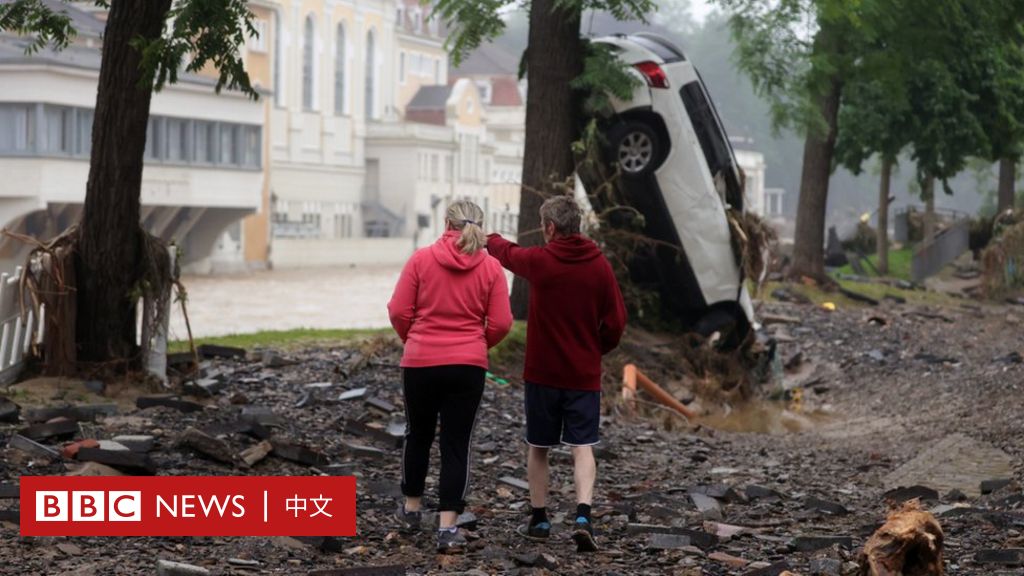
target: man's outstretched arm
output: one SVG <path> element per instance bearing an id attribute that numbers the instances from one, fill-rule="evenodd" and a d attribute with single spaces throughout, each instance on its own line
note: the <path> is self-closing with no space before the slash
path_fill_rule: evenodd
<path id="1" fill-rule="evenodd" d="M 532 266 L 531 262 L 534 255 L 541 248 L 524 248 L 505 239 L 500 234 L 489 234 L 487 244 L 488 252 L 498 260 L 502 266 L 519 276 L 529 280 Z"/>

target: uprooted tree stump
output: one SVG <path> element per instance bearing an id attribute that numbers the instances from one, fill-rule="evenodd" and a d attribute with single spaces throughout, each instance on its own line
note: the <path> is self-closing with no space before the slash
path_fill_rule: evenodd
<path id="1" fill-rule="evenodd" d="M 943 554 L 943 544 L 944 536 L 941 526 L 932 514 L 921 509 L 918 500 L 912 500 L 890 514 L 886 523 L 875 532 L 867 542 L 861 555 L 860 562 L 862 576 L 940 576 L 944 575 Z"/>

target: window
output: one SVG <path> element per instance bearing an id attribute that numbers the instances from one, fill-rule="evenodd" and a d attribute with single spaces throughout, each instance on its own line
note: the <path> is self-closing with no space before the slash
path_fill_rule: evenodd
<path id="1" fill-rule="evenodd" d="M 433 75 L 433 80 L 434 84 L 441 84 L 440 71 L 440 60 L 434 60 Z"/>
<path id="2" fill-rule="evenodd" d="M 335 114 L 339 116 L 344 114 L 346 105 L 345 67 L 346 50 L 344 25 L 340 22 L 337 28 L 336 35 L 334 93 L 334 108 Z"/>
<path id="3" fill-rule="evenodd" d="M 405 83 L 406 79 L 406 54 L 404 51 L 400 53 L 399 72 L 400 82 Z"/>
<path id="4" fill-rule="evenodd" d="M 272 65 L 274 100 L 275 105 L 279 107 L 284 106 L 284 97 L 281 77 L 282 73 L 281 69 L 284 63 L 283 58 L 283 44 L 281 20 L 280 13 L 275 13 L 274 18 L 274 35 L 273 39 L 274 49 L 274 57 Z"/>
<path id="5" fill-rule="evenodd" d="M 163 123 L 161 118 L 151 116 L 148 121 L 144 159 L 149 160 L 159 160 L 164 157 L 161 143 Z"/>
<path id="6" fill-rule="evenodd" d="M 375 38 L 374 33 L 372 30 L 367 33 L 366 53 L 365 88 L 365 116 L 367 120 L 373 119 L 375 115 L 375 81 L 376 77 L 375 70 L 376 63 L 375 48 Z"/>
<path id="7" fill-rule="evenodd" d="M 236 147 L 238 142 L 238 127 L 230 125 L 220 125 L 220 162 L 223 164 L 236 164 L 239 160 Z"/>
<path id="8" fill-rule="evenodd" d="M 435 182 L 439 181 L 440 176 L 439 171 L 439 156 L 436 154 L 432 154 L 430 159 L 431 163 L 430 168 L 430 179 Z"/>
<path id="9" fill-rule="evenodd" d="M 186 120 L 172 118 L 168 118 L 165 125 L 166 129 L 166 160 L 174 162 L 185 162 L 188 158 L 187 139 L 187 131 L 188 125 Z"/>
<path id="10" fill-rule="evenodd" d="M 202 121 L 194 121 L 194 161 L 198 163 L 203 163 L 212 164 L 216 162 L 217 154 L 216 126 L 212 122 Z"/>
<path id="11" fill-rule="evenodd" d="M 79 109 L 76 116 L 76 136 L 75 155 L 90 156 L 91 152 L 93 115 L 93 110 Z"/>
<path id="12" fill-rule="evenodd" d="M 249 49 L 254 52 L 265 53 L 267 44 L 266 38 L 267 24 L 266 20 L 256 19 L 252 21 L 253 26 L 257 33 L 255 37 L 250 36 L 248 40 Z"/>
<path id="13" fill-rule="evenodd" d="M 706 161 L 711 177 L 714 178 L 720 173 L 725 177 L 727 190 L 726 202 L 738 209 L 742 207 L 743 192 L 739 187 L 739 182 L 735 179 L 734 162 L 731 149 L 714 107 L 707 95 L 700 80 L 695 80 L 681 87 L 680 94 Z"/>
<path id="14" fill-rule="evenodd" d="M 0 106 L 0 152 L 28 152 L 34 148 L 34 105 L 4 104 Z"/>
<path id="15" fill-rule="evenodd" d="M 314 104 L 314 61 L 314 23 L 312 14 L 305 19 L 305 28 L 303 38 L 303 63 L 302 76 L 303 98 L 303 109 L 307 111 L 313 110 Z"/>
<path id="16" fill-rule="evenodd" d="M 74 128 L 73 113 L 72 108 L 44 105 L 45 139 L 42 143 L 42 149 L 48 153 L 71 154 L 73 147 L 73 132 Z"/>
<path id="17" fill-rule="evenodd" d="M 261 129 L 256 126 L 247 126 L 241 128 L 243 136 L 242 144 L 240 148 L 242 153 L 241 164 L 247 167 L 260 167 L 261 145 Z"/>

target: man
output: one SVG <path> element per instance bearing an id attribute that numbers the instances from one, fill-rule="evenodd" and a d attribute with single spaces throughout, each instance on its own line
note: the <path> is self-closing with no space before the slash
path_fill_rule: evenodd
<path id="1" fill-rule="evenodd" d="M 546 511 L 549 476 L 548 452 L 550 448 L 563 444 L 572 447 L 577 506 L 573 538 L 579 551 L 597 551 L 591 520 L 591 506 L 597 470 L 592 448 L 599 440 L 601 373 L 601 357 L 617 347 L 625 326 L 626 314 L 620 290 L 609 263 L 594 242 L 580 235 L 581 209 L 572 197 L 560 196 L 548 200 L 539 208 L 546 246 L 523 248 L 494 234 L 488 237 L 488 250 L 506 268 L 528 281 L 530 286 L 526 352 L 524 378 L 528 452 L 528 475 L 532 513 L 529 523 L 519 528 L 520 533 L 536 541 L 549 538 L 551 527 Z"/>

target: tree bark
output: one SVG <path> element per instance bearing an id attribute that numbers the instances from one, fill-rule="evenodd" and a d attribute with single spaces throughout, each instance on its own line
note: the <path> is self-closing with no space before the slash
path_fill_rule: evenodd
<path id="1" fill-rule="evenodd" d="M 84 206 L 80 223 L 79 251 L 76 264 L 78 289 L 76 335 L 79 360 L 99 363 L 137 357 L 135 304 L 132 294 L 139 280 L 138 266 L 142 247 L 142 232 L 139 225 L 141 181 L 152 88 L 142 84 L 141 53 L 129 44 L 136 38 L 153 39 L 160 37 L 172 0 L 112 0 L 104 35 L 102 58 L 93 127 L 91 159 Z"/>
<path id="2" fill-rule="evenodd" d="M 1016 159 L 1008 157 L 1000 158 L 999 167 L 998 200 L 998 212 L 1000 212 L 1015 208 L 1015 199 Z"/>
<path id="3" fill-rule="evenodd" d="M 891 178 L 892 160 L 884 157 L 882 161 L 879 191 L 879 203 L 877 219 L 877 238 L 876 242 L 878 255 L 876 267 L 880 275 L 887 275 L 889 271 L 888 253 L 889 249 L 888 236 L 888 218 Z"/>
<path id="4" fill-rule="evenodd" d="M 826 93 L 821 97 L 819 107 L 828 129 L 822 135 L 810 130 L 805 140 L 800 191 L 795 232 L 793 262 L 789 276 L 796 278 L 805 276 L 821 280 L 825 278 L 824 265 L 824 243 L 826 210 L 830 177 L 837 133 L 837 118 L 841 95 L 842 84 L 838 77 L 833 77 Z"/>
<path id="5" fill-rule="evenodd" d="M 922 191 L 925 201 L 925 212 L 923 218 L 923 244 L 926 245 L 930 243 L 934 240 L 936 229 L 935 198 L 935 177 L 929 174 L 926 178 Z"/>
<path id="6" fill-rule="evenodd" d="M 577 9 L 556 8 L 557 0 L 534 0 L 531 4 L 528 48 L 526 54 L 528 85 L 522 183 L 518 227 L 518 243 L 524 246 L 536 246 L 543 242 L 539 213 L 539 209 L 545 197 L 553 193 L 552 183 L 563 181 L 573 173 L 574 163 L 571 144 L 579 135 L 578 96 L 570 87 L 570 82 L 583 72 L 583 47 L 579 34 L 581 14 Z M 528 285 L 522 278 L 516 277 L 513 284 L 511 303 L 514 316 L 518 319 L 526 318 L 528 306 Z"/>

